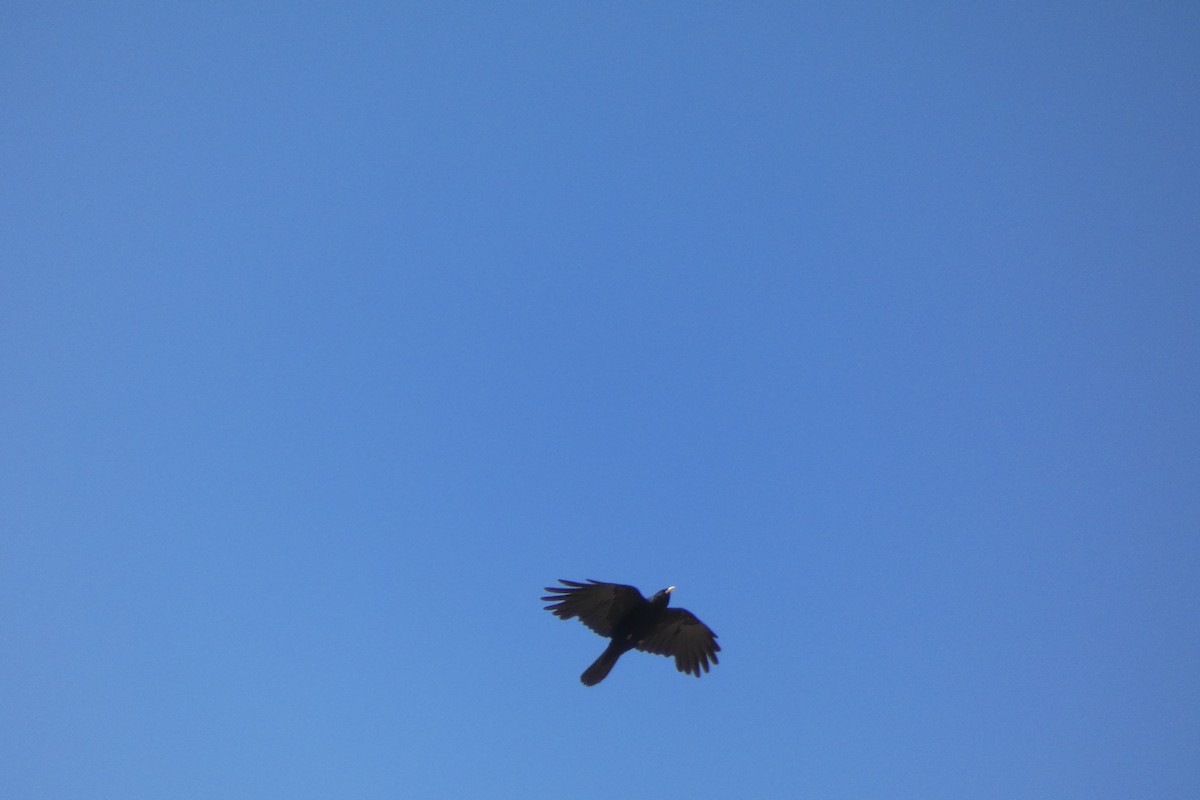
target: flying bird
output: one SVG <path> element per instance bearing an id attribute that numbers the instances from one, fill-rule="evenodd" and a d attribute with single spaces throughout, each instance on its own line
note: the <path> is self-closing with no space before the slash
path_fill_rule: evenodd
<path id="1" fill-rule="evenodd" d="M 593 581 L 585 583 L 559 579 L 563 586 L 545 587 L 551 594 L 540 599 L 549 603 L 545 608 L 561 619 L 577 618 L 594 632 L 612 640 L 597 660 L 582 673 L 580 681 L 587 686 L 594 686 L 606 677 L 621 655 L 632 649 L 675 658 L 677 671 L 700 677 L 701 671 L 709 672 L 709 662 L 715 665 L 720 647 L 716 642 L 717 635 L 688 610 L 668 607 L 672 586 L 657 592 L 648 600 L 633 586 Z"/>

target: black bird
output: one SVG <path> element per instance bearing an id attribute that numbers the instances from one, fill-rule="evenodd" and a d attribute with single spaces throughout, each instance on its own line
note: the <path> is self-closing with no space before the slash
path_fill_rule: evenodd
<path id="1" fill-rule="evenodd" d="M 552 594 L 541 599 L 550 603 L 545 608 L 564 620 L 578 617 L 582 623 L 598 634 L 613 639 L 603 653 L 581 676 L 581 682 L 588 686 L 596 685 L 606 677 L 621 655 L 632 649 L 675 658 L 677 671 L 699 677 L 702 670 L 708 673 L 710 660 L 715 666 L 720 647 L 716 642 L 717 635 L 689 611 L 678 608 L 668 608 L 669 596 L 675 586 L 659 591 L 648 600 L 633 586 L 593 581 L 582 583 L 559 579 L 563 587 L 545 587 Z"/>

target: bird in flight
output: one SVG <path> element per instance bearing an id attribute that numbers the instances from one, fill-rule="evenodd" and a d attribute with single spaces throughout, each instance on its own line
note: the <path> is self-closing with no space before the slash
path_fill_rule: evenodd
<path id="1" fill-rule="evenodd" d="M 540 599 L 549 603 L 545 608 L 561 619 L 579 618 L 582 623 L 599 635 L 610 638 L 611 642 L 597 660 L 582 673 L 580 681 L 588 686 L 594 686 L 606 677 L 621 655 L 632 649 L 675 658 L 677 671 L 697 676 L 709 670 L 709 662 L 715 665 L 720 647 L 716 642 L 717 635 L 689 611 L 679 608 L 668 608 L 669 598 L 674 586 L 659 591 L 648 600 L 633 586 L 593 581 L 585 583 L 559 579 L 563 586 L 545 587 L 551 594 Z"/>

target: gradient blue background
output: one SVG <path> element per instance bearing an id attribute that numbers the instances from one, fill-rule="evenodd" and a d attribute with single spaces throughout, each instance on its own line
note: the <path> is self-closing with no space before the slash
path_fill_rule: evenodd
<path id="1" fill-rule="evenodd" d="M 1200 17 L 1194 3 L 927 3 L 117 4 L 12 2 L 0 12 L 0 648 L 0 795 L 9 798 L 1004 798 L 1189 798 L 1200 796 Z M 721 666 L 697 682 L 660 657 L 632 654 L 595 690 L 577 681 L 604 641 L 539 609 L 542 588 L 561 576 L 666 587 L 721 635 Z"/>

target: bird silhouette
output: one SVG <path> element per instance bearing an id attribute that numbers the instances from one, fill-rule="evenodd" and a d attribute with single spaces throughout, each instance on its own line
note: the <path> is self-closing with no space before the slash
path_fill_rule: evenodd
<path id="1" fill-rule="evenodd" d="M 563 586 L 545 587 L 551 594 L 540 599 L 549 603 L 545 608 L 561 619 L 577 618 L 594 632 L 612 640 L 604 651 L 582 674 L 580 679 L 586 686 L 594 686 L 605 678 L 622 655 L 632 649 L 675 658 L 677 671 L 698 677 L 718 662 L 717 653 L 721 648 L 716 642 L 717 635 L 688 610 L 668 607 L 672 586 L 657 592 L 648 600 L 633 586 L 589 580 L 585 583 L 559 579 Z"/>

